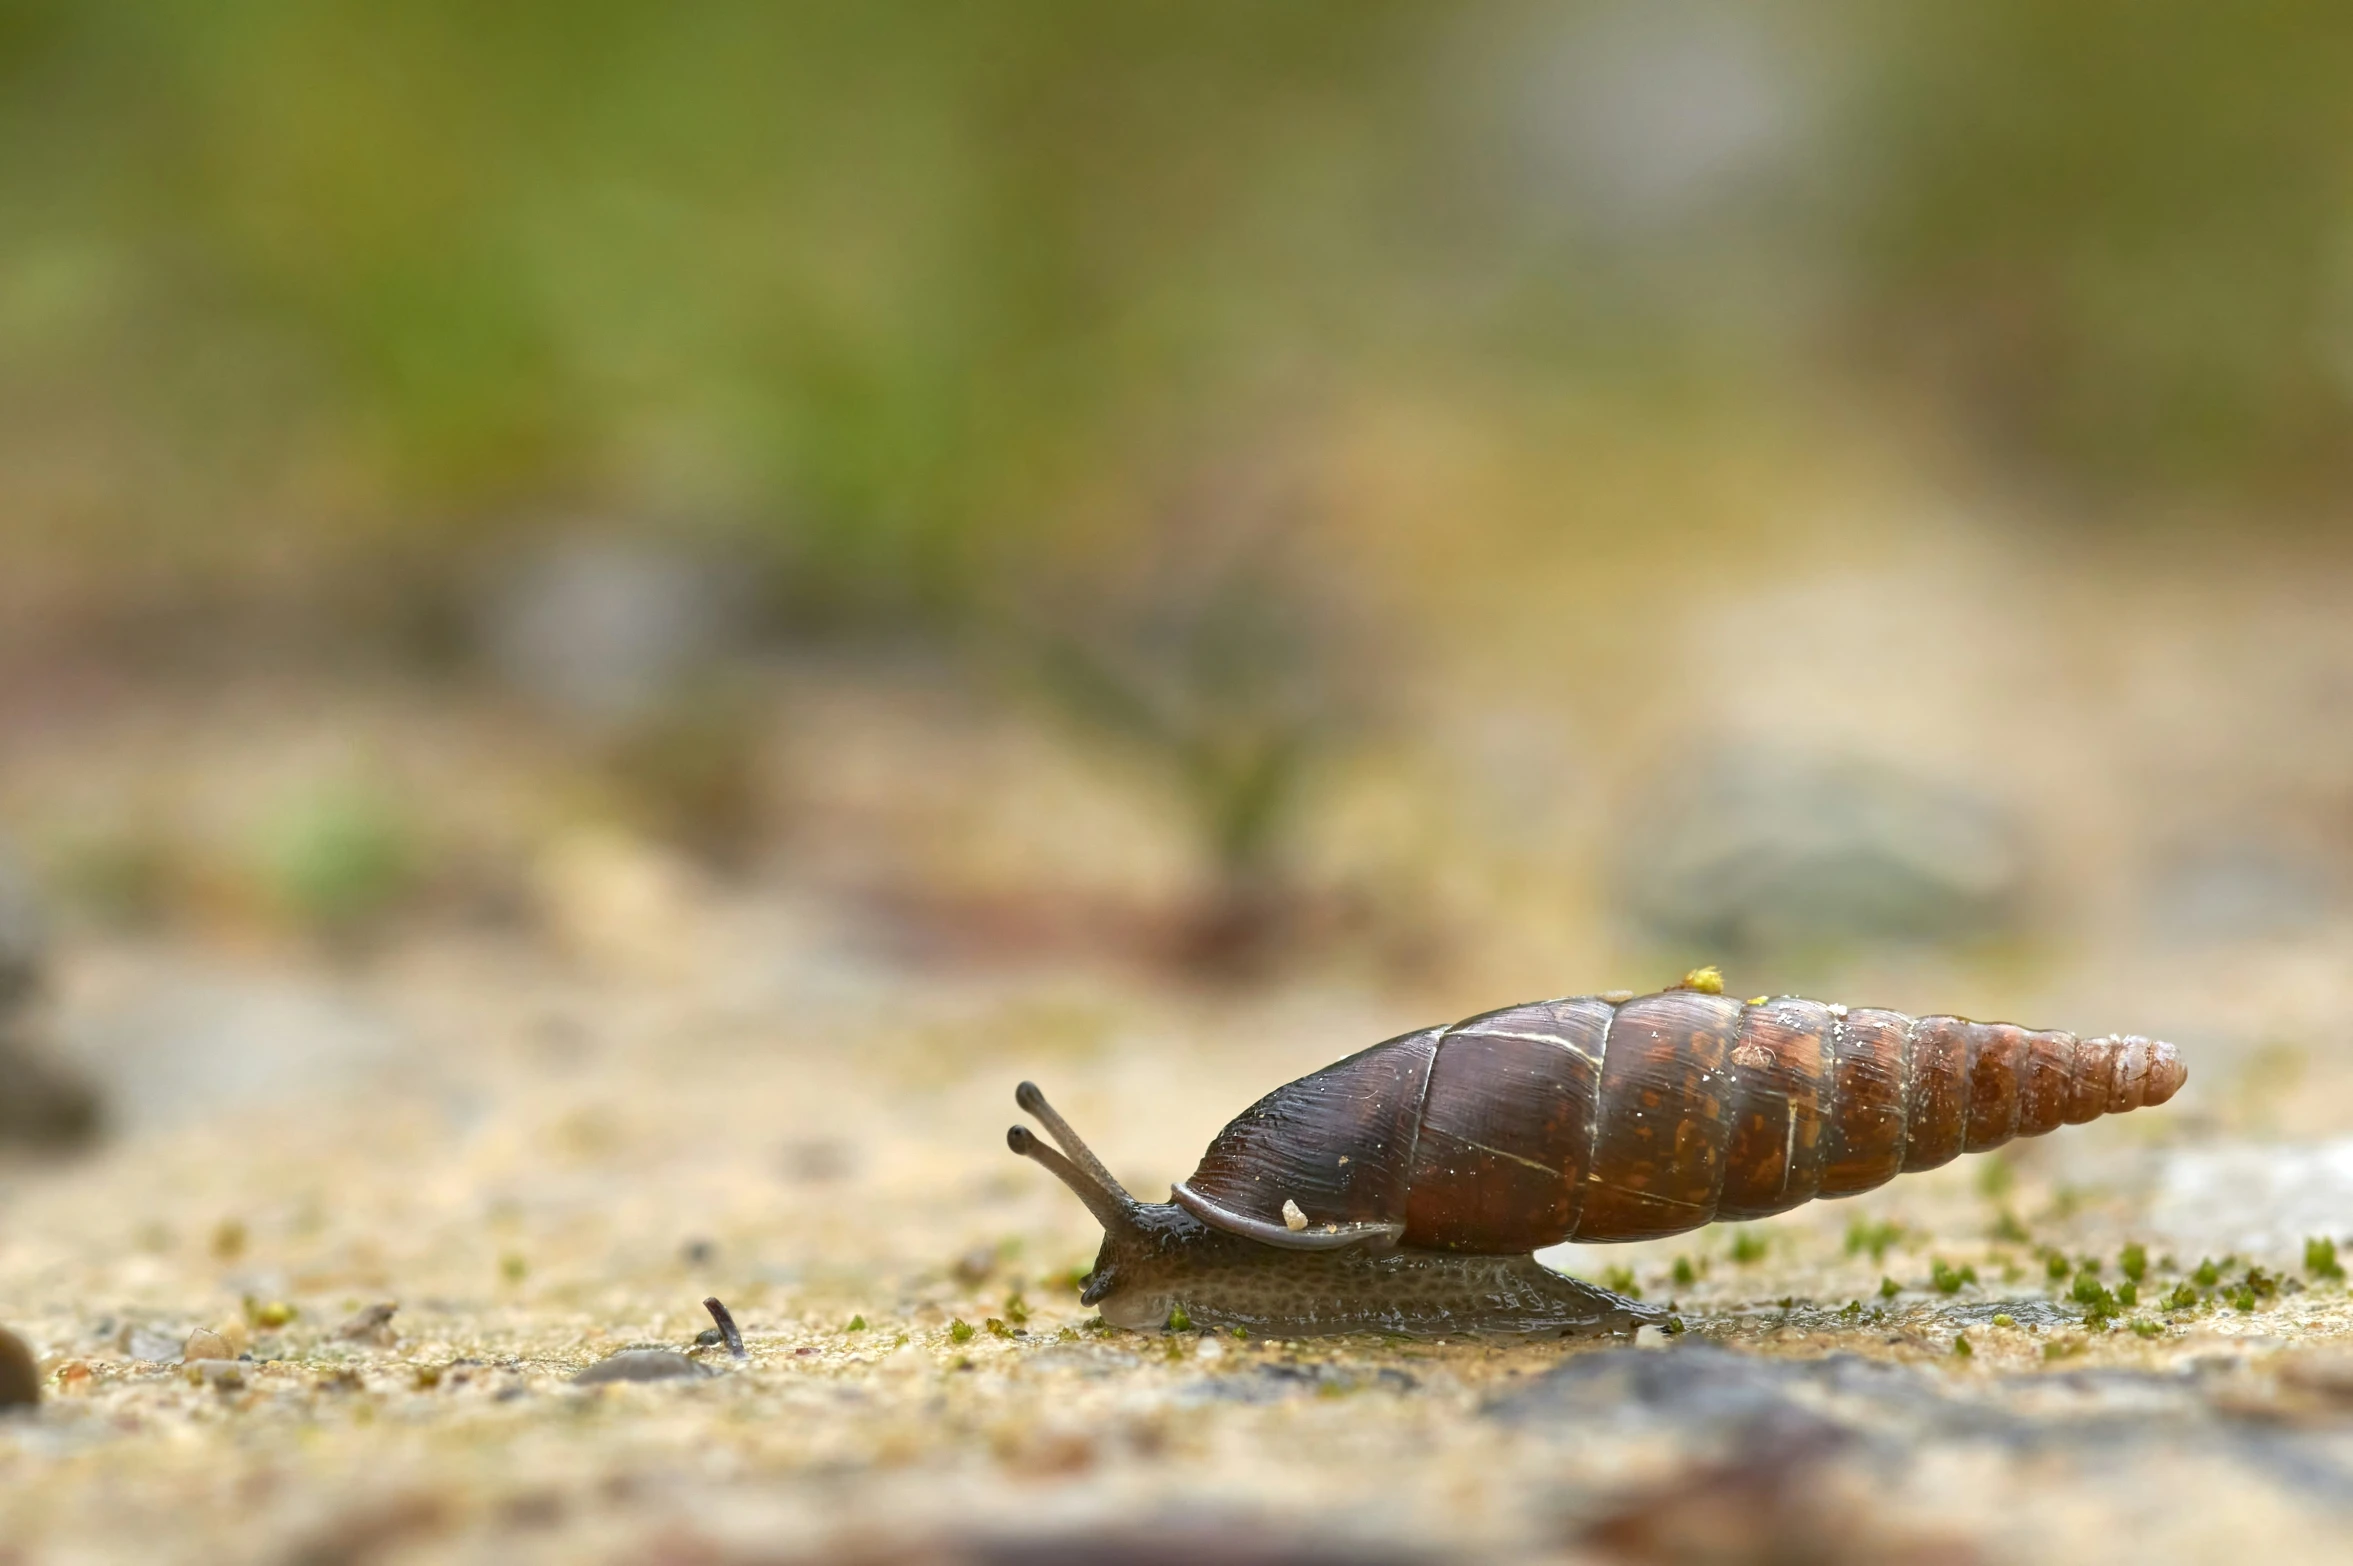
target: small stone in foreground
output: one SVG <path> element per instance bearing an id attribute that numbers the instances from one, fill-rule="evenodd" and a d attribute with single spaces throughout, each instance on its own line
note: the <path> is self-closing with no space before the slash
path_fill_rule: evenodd
<path id="1" fill-rule="evenodd" d="M 132 1359 L 156 1363 L 173 1363 L 185 1358 L 183 1341 L 145 1326 L 128 1325 L 118 1333 L 116 1340 L 122 1351 Z"/>
<path id="2" fill-rule="evenodd" d="M 397 1341 L 397 1334 L 389 1325 L 399 1309 L 397 1302 L 380 1302 L 364 1307 L 337 1328 L 336 1337 L 341 1340 L 388 1346 Z"/>
<path id="3" fill-rule="evenodd" d="M 679 1352 L 665 1349 L 630 1349 L 620 1351 L 574 1376 L 574 1383 L 582 1385 L 706 1378 L 714 1374 L 709 1368 Z"/>
<path id="4" fill-rule="evenodd" d="M 203 1361 L 232 1361 L 237 1357 L 223 1335 L 206 1328 L 198 1328 L 191 1332 L 185 1342 L 181 1357 L 184 1363 Z"/>
<path id="5" fill-rule="evenodd" d="M 23 1340 L 4 1329 L 0 1329 L 0 1410 L 37 1406 L 40 1400 L 40 1379 L 38 1367 L 30 1350 Z"/>

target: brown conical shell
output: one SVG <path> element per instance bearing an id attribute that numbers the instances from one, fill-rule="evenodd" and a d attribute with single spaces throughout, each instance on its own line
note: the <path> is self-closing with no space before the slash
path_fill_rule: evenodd
<path id="1" fill-rule="evenodd" d="M 2173 1046 L 2135 1036 L 2098 1038 L 1785 998 L 1747 1004 L 1696 989 L 1626 999 L 1583 997 L 1513 1007 L 1390 1040 L 1269 1094 L 1222 1131 L 1176 1198 L 1205 1221 L 1274 1245 L 1313 1248 L 1370 1241 L 1509 1255 L 1560 1242 L 1646 1239 L 1870 1189 L 1895 1176 L 2099 1116 L 2165 1103 L 2187 1077 Z"/>

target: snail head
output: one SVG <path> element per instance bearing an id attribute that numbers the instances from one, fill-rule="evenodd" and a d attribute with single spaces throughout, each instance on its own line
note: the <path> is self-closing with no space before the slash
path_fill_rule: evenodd
<path id="1" fill-rule="evenodd" d="M 1199 1227 L 1171 1205 L 1139 1203 L 1112 1175 L 1084 1141 L 1050 1105 L 1034 1083 L 1024 1081 L 1016 1092 L 1018 1106 L 1037 1119 L 1060 1148 L 1059 1153 L 1024 1125 L 1011 1126 L 1006 1137 L 1011 1150 L 1042 1165 L 1075 1194 L 1106 1231 L 1094 1268 L 1081 1285 L 1081 1303 L 1105 1308 L 1106 1317 L 1126 1326 L 1130 1312 L 1106 1301 L 1127 1282 L 1141 1286 L 1162 1268 L 1154 1264 L 1168 1255 L 1173 1230 L 1199 1231 Z M 1150 1310 L 1138 1299 L 1137 1309 Z"/>

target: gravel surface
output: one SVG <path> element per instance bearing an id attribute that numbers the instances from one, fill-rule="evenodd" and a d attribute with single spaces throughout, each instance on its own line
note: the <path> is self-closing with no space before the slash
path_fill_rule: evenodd
<path id="1" fill-rule="evenodd" d="M 692 963 L 653 979 L 480 938 L 409 943 L 355 965 L 297 955 L 112 945 L 76 954 L 59 984 L 58 1033 L 172 1085 L 103 1150 L 72 1163 L 10 1163 L 0 1177 L 0 1310 L 38 1360 L 41 1408 L 0 1419 L 0 1561 L 163 1560 L 2159 1560 L 2336 1559 L 2353 1505 L 2353 1300 L 2276 1220 L 2338 1219 L 2343 1146 L 2249 1141 L 2271 1108 L 2196 1113 L 2233 1068 L 2195 1073 L 2185 1107 L 2083 1127 L 1995 1167 L 1979 1159 L 1754 1227 L 1548 1258 L 1674 1303 L 1686 1330 L 1611 1345 L 1268 1341 L 1107 1331 L 1074 1298 L 1094 1242 L 1077 1203 L 1002 1145 L 1016 1080 L 1035 1076 L 1136 1190 L 1183 1175 L 1211 1132 L 1268 1086 L 1423 1017 L 1361 992 L 1281 991 L 1217 1000 L 1098 976 L 910 976 L 823 927 L 748 905 L 697 930 Z M 743 1360 L 706 1333 L 708 1296 L 742 1323 Z M 2277 1193 L 2245 1171 L 2277 1157 L 2306 1172 Z M 2132 1242 L 2137 1305 L 2084 1305 L 2124 1286 Z"/>

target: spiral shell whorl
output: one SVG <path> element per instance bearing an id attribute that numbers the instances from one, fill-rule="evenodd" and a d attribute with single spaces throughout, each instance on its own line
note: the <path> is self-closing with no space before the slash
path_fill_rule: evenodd
<path id="1" fill-rule="evenodd" d="M 1903 1173 L 1937 1167 L 1960 1154 L 1992 1150 L 2017 1137 L 2043 1135 L 2059 1127 L 2166 1102 L 2186 1080 L 2186 1071 L 2172 1045 L 2134 1035 L 2082 1039 L 2061 1031 L 2036 1032 L 2010 1025 L 1936 1016 L 1910 1020 L 1903 1044 L 1906 1091 Z"/>
<path id="2" fill-rule="evenodd" d="M 2079 1063 L 2079 1072 L 2107 1089 L 2103 1113 L 2121 1113 L 2166 1103 L 2186 1081 L 2187 1071 L 2172 1044 L 2131 1034 L 2079 1041 L 2079 1061 L 2091 1064 L 2088 1072 Z"/>
<path id="3" fill-rule="evenodd" d="M 2009 1141 L 2168 1101 L 2187 1077 L 2173 1046 L 2137 1036 L 2080 1039 L 2069 1033 L 1785 997 L 1744 1002 L 1694 984 L 1641 997 L 1617 993 L 1526 1003 L 1388 1040 L 1269 1093 L 1220 1132 L 1176 1197 L 1200 1220 L 1282 1245 L 1287 1203 L 1309 1221 L 1297 1244 L 1338 1244 L 1349 1231 L 1384 1226 L 1406 1247 L 1513 1255 L 1556 1243 L 1656 1239 L 1720 1219 L 1757 1219 L 1816 1198 L 1844 1197 Z"/>

